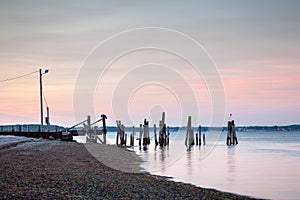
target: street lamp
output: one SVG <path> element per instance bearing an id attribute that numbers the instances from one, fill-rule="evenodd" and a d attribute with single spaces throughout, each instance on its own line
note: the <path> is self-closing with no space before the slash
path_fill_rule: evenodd
<path id="1" fill-rule="evenodd" d="M 40 101 L 41 117 L 41 124 L 43 127 L 43 98 L 42 94 L 43 96 L 42 81 L 42 75 L 48 73 L 49 71 L 47 68 L 42 74 L 42 69 L 39 69 L 40 79 Z"/>

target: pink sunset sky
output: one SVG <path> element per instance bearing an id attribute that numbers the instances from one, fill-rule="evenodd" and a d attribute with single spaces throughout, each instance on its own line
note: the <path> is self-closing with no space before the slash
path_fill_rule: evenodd
<path id="1" fill-rule="evenodd" d="M 98 116 L 104 112 L 108 117 L 108 125 L 115 125 L 115 120 L 120 119 L 128 126 L 137 125 L 145 118 L 150 119 L 150 123 L 158 123 L 161 111 L 166 111 L 168 125 L 184 125 L 188 115 L 199 115 L 195 123 L 210 125 L 213 111 L 214 97 L 214 90 L 206 84 L 210 80 L 219 79 L 223 82 L 224 102 L 224 121 L 232 112 L 237 125 L 284 125 L 300 123 L 300 14 L 298 1 L 229 1 L 223 2 L 185 1 L 153 1 L 149 2 L 133 1 L 42 1 L 0 1 L 0 70 L 0 125 L 31 123 L 36 124 L 40 123 L 39 91 L 39 73 L 11 81 L 4 80 L 22 75 L 41 69 L 50 69 L 43 77 L 44 96 L 50 109 L 51 123 L 66 126 L 74 125 L 79 120 L 74 111 L 74 102 L 88 103 L 92 102 L 94 114 L 82 107 L 77 111 L 83 116 L 89 114 Z M 104 53 L 94 55 L 100 62 L 91 62 L 94 68 L 89 73 L 99 73 L 108 66 L 107 71 L 97 78 L 96 87 L 92 89 L 93 100 L 87 100 L 84 95 L 74 100 L 78 88 L 85 88 L 85 85 L 76 86 L 78 79 L 91 55 L 98 48 L 104 48 L 100 44 L 108 38 L 123 31 L 134 29 L 141 27 L 160 27 L 184 33 L 202 45 L 216 65 L 210 64 L 219 72 L 210 76 L 200 75 L 186 62 L 170 53 L 171 49 L 183 50 L 191 47 L 183 40 L 174 38 L 166 32 L 158 36 L 148 32 L 143 36 L 138 34 L 129 36 L 127 41 L 119 38 L 107 44 Z M 159 41 L 168 45 L 169 52 L 146 50 L 129 53 L 118 59 L 120 55 L 119 49 L 132 50 L 132 43 L 141 48 L 145 44 L 159 47 Z M 197 66 L 200 71 L 207 66 L 208 55 L 195 50 L 185 50 L 186 55 L 203 64 Z M 113 63 L 100 64 L 104 59 L 107 59 Z M 89 82 L 89 74 L 84 81 Z"/>

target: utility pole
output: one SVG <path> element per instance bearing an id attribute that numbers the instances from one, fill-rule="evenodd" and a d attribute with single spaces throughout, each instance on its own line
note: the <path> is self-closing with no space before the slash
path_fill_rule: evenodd
<path id="1" fill-rule="evenodd" d="M 42 94 L 42 71 L 43 70 L 39 69 L 40 79 L 40 106 L 41 112 L 40 110 L 41 114 L 41 124 L 43 127 L 43 101 L 42 97 L 43 99 Z"/>
<path id="2" fill-rule="evenodd" d="M 47 68 L 44 73 L 42 73 L 42 69 L 39 69 L 40 81 L 40 104 L 41 120 L 41 124 L 43 127 L 43 95 L 42 80 L 42 75 L 48 73 L 49 71 Z"/>

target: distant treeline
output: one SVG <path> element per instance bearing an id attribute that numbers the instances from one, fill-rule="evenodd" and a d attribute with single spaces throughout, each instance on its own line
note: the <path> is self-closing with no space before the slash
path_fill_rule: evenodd
<path id="1" fill-rule="evenodd" d="M 63 131 L 67 130 L 67 127 L 57 126 L 56 125 L 42 126 L 35 124 L 25 124 L 21 125 L 1 125 L 0 128 L 0 132 L 31 132 L 44 131 L 48 132 Z M 278 126 L 274 125 L 276 126 L 238 126 L 237 125 L 236 130 L 240 132 L 261 131 L 300 131 L 300 125 L 296 125 Z M 202 132 L 213 131 L 226 131 L 228 127 L 212 127 L 202 126 L 201 129 Z M 184 126 L 182 127 L 169 127 L 169 132 L 185 131 L 186 127 Z M 107 131 L 110 132 L 117 132 L 117 128 L 114 126 L 107 126 Z M 83 130 L 83 127 L 79 127 L 69 130 L 76 133 L 79 130 Z M 126 127 L 125 131 L 128 132 L 132 132 L 132 127 Z M 140 130 L 139 131 L 139 127 L 135 127 L 135 133 L 138 134 Z M 193 127 L 194 131 L 198 133 L 198 127 Z M 150 131 L 153 132 L 153 127 L 149 127 Z M 158 133 L 159 132 L 158 127 L 157 126 L 156 132 Z M 103 127 L 99 127 L 100 130 Z"/>
<path id="2" fill-rule="evenodd" d="M 238 131 L 300 131 L 300 125 L 294 125 L 280 126 L 274 125 L 276 126 L 243 126 L 237 127 Z"/>
<path id="3" fill-rule="evenodd" d="M 237 131 L 243 132 L 250 131 L 300 131 L 300 125 L 294 125 L 282 126 L 278 126 L 274 125 L 276 126 L 238 126 L 236 127 Z M 227 129 L 227 127 L 212 127 L 202 126 L 200 130 L 204 132 L 209 131 L 226 131 Z M 171 132 L 175 132 L 181 130 L 186 130 L 186 127 L 169 127 L 169 131 Z M 114 126 L 108 126 L 107 128 L 108 132 L 116 132 L 117 130 L 118 129 Z M 126 127 L 126 132 L 130 132 L 132 131 L 132 127 Z M 139 127 L 135 127 L 135 131 L 136 133 L 139 132 Z M 194 131 L 198 131 L 198 127 L 193 127 Z M 150 127 L 150 131 L 153 131 L 153 126 L 151 129 Z M 157 131 L 158 133 L 158 128 Z"/>

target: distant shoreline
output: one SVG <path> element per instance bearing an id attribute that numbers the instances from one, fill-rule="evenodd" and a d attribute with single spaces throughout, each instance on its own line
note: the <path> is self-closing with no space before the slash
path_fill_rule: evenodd
<path id="1" fill-rule="evenodd" d="M 277 126 L 278 125 L 270 126 L 259 126 L 261 125 L 253 126 L 236 126 L 236 130 L 240 132 L 262 131 L 300 131 L 300 124 L 293 124 L 295 125 L 291 125 Z M 35 129 L 38 130 L 39 124 L 16 124 L 14 125 L 0 125 L 0 135 L 2 131 L 3 132 L 8 131 L 6 132 L 11 132 L 11 130 L 18 131 L 20 126 L 24 128 L 20 128 L 22 129 L 27 129 L 27 127 L 35 127 L 30 129 L 33 130 Z M 215 127 L 201 126 L 201 131 L 226 131 L 228 127 L 222 126 L 224 127 Z M 61 131 L 66 129 L 69 127 L 65 127 L 60 125 L 43 125 L 44 129 L 48 129 L 52 127 L 53 129 L 57 129 Z M 172 131 L 177 131 L 181 129 L 185 130 L 187 128 L 185 126 L 181 127 L 177 126 L 170 126 L 169 129 L 172 133 Z M 107 131 L 110 132 L 115 132 L 117 131 L 117 127 L 115 126 L 107 126 Z M 126 131 L 130 132 L 131 130 L 132 132 L 132 127 L 126 127 Z M 71 130 L 79 130 L 83 129 L 83 127 L 78 127 Z M 140 127 L 135 127 L 135 130 L 138 131 Z M 153 131 L 153 128 L 150 124 L 150 130 Z M 194 126 L 193 129 L 198 130 L 198 129 L 199 128 Z"/>

